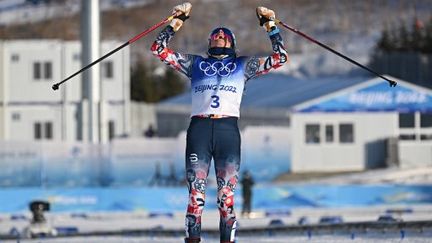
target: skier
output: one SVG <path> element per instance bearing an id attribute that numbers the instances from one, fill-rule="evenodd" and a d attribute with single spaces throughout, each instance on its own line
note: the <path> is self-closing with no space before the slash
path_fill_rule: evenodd
<path id="1" fill-rule="evenodd" d="M 265 28 L 272 44 L 273 54 L 267 57 L 251 57 L 237 56 L 236 48 L 237 46 L 236 39 L 232 31 L 224 27 L 218 27 L 209 34 L 207 57 L 196 55 L 178 53 L 168 48 L 168 43 L 189 17 L 192 5 L 187 2 L 174 7 L 173 12 L 176 16 L 167 27 L 163 29 L 151 47 L 151 51 L 165 63 L 187 76 L 191 81 L 192 107 L 191 119 L 187 134 L 185 161 L 186 175 L 189 193 L 189 199 L 186 216 L 186 243 L 193 243 L 200 242 L 201 224 L 201 218 L 205 201 L 205 192 L 210 164 L 213 157 L 218 188 L 217 203 L 220 215 L 220 243 L 235 242 L 236 216 L 234 212 L 234 192 L 238 179 L 238 174 L 240 166 L 240 135 L 237 123 L 242 95 L 246 82 L 252 78 L 281 66 L 289 60 L 278 29 L 273 20 L 275 16 L 274 11 L 260 6 L 256 10 L 260 25 Z"/>

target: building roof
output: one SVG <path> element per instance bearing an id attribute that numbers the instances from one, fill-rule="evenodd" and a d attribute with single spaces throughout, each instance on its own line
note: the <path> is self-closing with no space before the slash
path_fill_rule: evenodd
<path id="1" fill-rule="evenodd" d="M 294 106 L 310 100 L 350 87 L 356 84 L 368 81 L 370 78 L 363 76 L 332 76 L 321 78 L 313 78 L 303 79 L 297 78 L 284 74 L 275 73 L 275 74 L 270 73 L 248 81 L 242 102 L 242 107 L 247 108 L 257 107 L 262 108 L 285 108 L 290 109 Z M 187 105 L 191 104 L 191 95 L 189 89 L 187 92 L 160 102 L 160 105 L 170 105 L 174 104 L 181 105 Z"/>
<path id="2" fill-rule="evenodd" d="M 373 78 L 344 89 L 307 101 L 293 107 L 294 112 L 384 112 L 390 112 L 409 113 L 418 111 L 423 112 L 432 112 L 432 90 L 388 76 L 386 77 L 399 83 L 396 87 L 389 87 L 389 84 L 380 78 Z"/>

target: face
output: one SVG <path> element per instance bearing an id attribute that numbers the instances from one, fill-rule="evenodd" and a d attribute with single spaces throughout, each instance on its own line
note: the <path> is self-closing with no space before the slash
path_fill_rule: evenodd
<path id="1" fill-rule="evenodd" d="M 223 29 L 218 29 L 220 30 L 216 32 L 211 35 L 210 40 L 210 47 L 223 47 L 230 48 L 232 43 L 232 39 L 231 39 L 230 35 L 224 33 Z"/>

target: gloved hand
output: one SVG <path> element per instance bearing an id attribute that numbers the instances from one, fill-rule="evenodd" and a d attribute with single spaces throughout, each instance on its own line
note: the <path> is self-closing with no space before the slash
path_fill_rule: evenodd
<path id="1" fill-rule="evenodd" d="M 172 12 L 173 16 L 175 13 L 176 17 L 171 21 L 170 26 L 172 26 L 174 30 L 174 31 L 178 31 L 181 27 L 183 25 L 184 21 L 188 19 L 192 7 L 191 3 L 187 2 L 183 3 L 174 7 Z"/>
<path id="2" fill-rule="evenodd" d="M 271 31 L 273 26 L 275 26 L 275 21 L 274 23 L 275 16 L 275 12 L 272 10 L 265 7 L 260 6 L 256 8 L 256 13 L 259 20 L 260 25 L 264 27 L 268 33 L 269 32 Z"/>

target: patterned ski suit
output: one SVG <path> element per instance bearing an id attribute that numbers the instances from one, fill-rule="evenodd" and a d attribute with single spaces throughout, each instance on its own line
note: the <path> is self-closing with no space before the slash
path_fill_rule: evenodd
<path id="1" fill-rule="evenodd" d="M 187 133 L 187 141 L 185 158 L 186 170 L 186 176 L 189 192 L 189 201 L 186 216 L 186 238 L 200 238 L 201 226 L 201 217 L 205 202 L 205 192 L 211 160 L 214 160 L 218 191 L 217 196 L 217 204 L 220 214 L 220 236 L 221 242 L 234 242 L 236 226 L 236 217 L 234 211 L 234 193 L 237 182 L 240 165 L 240 135 L 237 123 L 243 91 L 248 80 L 261 74 L 265 74 L 271 70 L 279 67 L 289 60 L 283 44 L 278 28 L 268 33 L 272 44 L 273 54 L 267 57 L 244 57 L 228 56 L 220 58 L 178 53 L 168 48 L 168 43 L 175 33 L 171 26 L 167 26 L 158 36 L 151 48 L 152 52 L 165 63 L 187 76 L 191 81 L 192 108 L 191 121 Z"/>

